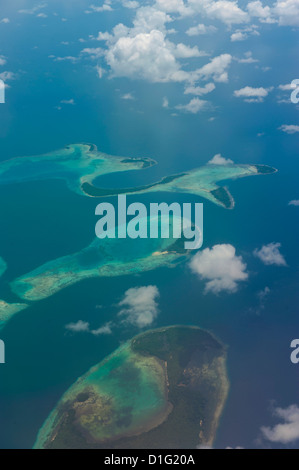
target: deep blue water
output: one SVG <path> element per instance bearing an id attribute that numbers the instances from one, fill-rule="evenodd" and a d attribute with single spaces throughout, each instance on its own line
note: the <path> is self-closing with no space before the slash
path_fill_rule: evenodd
<path id="1" fill-rule="evenodd" d="M 228 345 L 228 365 L 231 389 L 216 441 L 216 447 L 236 446 L 255 447 L 261 425 L 271 425 L 270 403 L 274 399 L 282 408 L 298 402 L 299 367 L 290 363 L 290 342 L 299 335 L 298 302 L 298 208 L 287 206 L 289 200 L 298 198 L 298 151 L 296 137 L 276 132 L 280 125 L 296 122 L 298 111 L 291 105 L 279 105 L 270 99 L 267 105 L 259 107 L 237 103 L 231 97 L 234 84 L 220 86 L 215 97 L 220 105 L 214 122 L 208 122 L 206 114 L 173 116 L 159 105 L 166 93 L 171 103 L 178 97 L 179 85 L 155 84 L 148 93 L 146 83 L 134 82 L 135 102 L 120 101 L 120 93 L 130 92 L 133 84 L 125 80 L 98 80 L 92 67 L 85 65 L 54 64 L 49 60 L 51 36 L 39 26 L 39 49 L 35 50 L 36 31 L 27 37 L 26 48 L 21 38 L 12 40 L 15 30 L 8 34 L 2 52 L 11 57 L 11 68 L 23 57 L 20 68 L 32 70 L 11 84 L 6 105 L 0 107 L 0 160 L 21 156 L 45 153 L 71 143 L 90 142 L 106 153 L 130 157 L 145 156 L 155 158 L 159 165 L 143 171 L 111 176 L 101 180 L 108 186 L 133 186 L 152 182 L 164 176 L 200 166 L 217 153 L 241 163 L 260 163 L 274 166 L 280 171 L 274 175 L 252 177 L 227 183 L 236 201 L 236 208 L 229 212 L 204 200 L 204 248 L 219 243 L 231 243 L 247 263 L 250 276 L 236 294 L 204 295 L 204 285 L 185 264 L 171 270 L 162 269 L 134 276 L 84 281 L 32 306 L 15 317 L 0 334 L 6 345 L 7 364 L 0 368 L 0 448 L 31 448 L 40 427 L 63 393 L 76 379 L 127 339 L 138 333 L 137 329 L 118 324 L 112 335 L 96 337 L 86 334 L 73 335 L 66 332 L 65 325 L 80 320 L 89 321 L 95 329 L 110 320 L 117 321 L 117 303 L 129 287 L 156 284 L 160 291 L 160 313 L 154 325 L 193 324 L 211 330 Z M 17 301 L 9 290 L 8 282 L 50 260 L 79 250 L 91 242 L 94 236 L 96 200 L 78 196 L 70 192 L 61 180 L 0 187 L 0 254 L 8 264 L 8 270 L 0 281 L 0 298 Z M 284 46 L 293 42 L 293 32 L 276 32 L 276 48 L 272 48 L 273 34 L 265 33 L 263 50 L 253 46 L 253 53 L 273 64 L 275 53 L 281 57 L 281 67 L 275 71 L 275 83 L 286 83 L 293 78 L 295 67 L 284 53 Z M 254 249 L 271 242 L 280 242 L 289 267 L 267 267 L 252 255 Z M 85 17 L 75 33 L 69 24 L 57 29 L 57 42 L 87 34 L 87 25 Z M 150 200 L 194 202 L 199 199 L 182 195 L 153 195 Z M 263 310 L 257 314 L 258 305 L 257 292 L 267 286 L 272 290 Z M 60 100 L 76 98 L 76 106 L 66 106 L 57 111 Z M 268 86 L 274 79 L 271 74 L 259 77 Z M 244 80 L 250 80 L 250 69 L 244 69 Z M 137 201 L 149 202 L 148 196 L 138 196 Z M 101 24 L 93 24 L 94 32 L 101 30 Z M 106 23 L 104 30 L 113 26 Z"/>

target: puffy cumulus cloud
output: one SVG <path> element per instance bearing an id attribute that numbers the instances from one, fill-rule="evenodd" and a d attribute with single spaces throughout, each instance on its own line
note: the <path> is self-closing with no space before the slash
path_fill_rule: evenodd
<path id="1" fill-rule="evenodd" d="M 236 59 L 239 63 L 244 64 L 250 64 L 259 62 L 258 60 L 253 58 L 252 56 L 252 52 L 250 51 L 249 51 L 244 54 L 245 57 L 244 58 Z"/>
<path id="2" fill-rule="evenodd" d="M 274 4 L 273 11 L 275 15 L 276 15 L 278 19 L 279 25 L 284 26 L 299 26 L 299 0 L 279 0 Z"/>
<path id="3" fill-rule="evenodd" d="M 97 329 L 92 330 L 89 323 L 81 320 L 77 321 L 79 322 L 67 324 L 65 327 L 65 329 L 71 332 L 76 333 L 90 333 L 95 336 L 112 334 L 112 323 L 110 322 L 107 323 L 101 327 Z"/>
<path id="4" fill-rule="evenodd" d="M 77 321 L 79 322 L 74 323 L 70 323 L 65 326 L 66 329 L 72 332 L 78 333 L 79 332 L 88 332 L 90 326 L 88 322 L 85 322 L 81 320 Z"/>
<path id="5" fill-rule="evenodd" d="M 212 79 L 217 82 L 228 82 L 228 74 L 227 70 L 232 62 L 232 56 L 229 54 L 222 54 L 214 58 L 207 64 L 202 67 L 194 72 L 194 77 L 198 79 L 202 79 L 207 80 Z"/>
<path id="6" fill-rule="evenodd" d="M 270 244 L 262 246 L 261 250 L 255 249 L 253 254 L 257 257 L 266 265 L 287 266 L 286 260 L 280 252 L 279 249 L 281 248 L 281 244 L 279 243 L 270 243 Z"/>
<path id="7" fill-rule="evenodd" d="M 113 11 L 113 9 L 111 5 L 111 0 L 107 0 L 100 6 L 94 5 L 90 5 L 89 9 L 85 11 L 86 14 L 90 14 L 95 12 L 98 13 L 104 12 L 107 11 Z"/>
<path id="8" fill-rule="evenodd" d="M 296 87 L 296 85 L 293 81 L 292 83 L 286 84 L 282 84 L 278 86 L 278 89 L 282 91 L 291 91 L 295 89 Z"/>
<path id="9" fill-rule="evenodd" d="M 208 164 L 217 165 L 227 165 L 235 163 L 230 159 L 225 159 L 221 154 L 216 154 L 208 163 Z"/>
<path id="10" fill-rule="evenodd" d="M 288 134 L 294 134 L 299 132 L 299 126 L 297 125 L 283 125 L 279 127 L 279 131 L 280 130 Z M 0 75 L 1 77 L 1 73 Z"/>
<path id="11" fill-rule="evenodd" d="M 192 47 L 184 45 L 186 44 L 179 43 L 175 48 L 174 53 L 175 57 L 180 58 L 187 58 L 202 57 L 208 55 L 203 51 L 199 51 L 198 47 L 196 46 Z"/>
<path id="12" fill-rule="evenodd" d="M 296 405 L 292 405 L 286 408 L 280 408 L 278 407 L 273 410 L 274 417 L 280 419 L 282 422 L 271 427 L 267 427 L 263 426 L 261 429 L 262 434 L 265 439 L 273 443 L 290 444 L 299 441 L 299 407 Z"/>
<path id="13" fill-rule="evenodd" d="M 125 36 L 118 39 L 115 44 L 111 45 L 106 54 L 106 60 L 111 69 L 114 76 L 136 79 L 144 79 L 155 82 L 182 81 L 186 79 L 188 74 L 180 70 L 180 66 L 176 59 L 174 50 L 165 39 L 165 35 L 161 31 L 153 30 L 149 33 L 139 33 L 134 37 Z"/>
<path id="14" fill-rule="evenodd" d="M 125 322 L 138 327 L 143 328 L 152 325 L 158 314 L 158 306 L 157 299 L 159 296 L 159 289 L 155 286 L 150 285 L 141 287 L 128 289 L 125 293 L 124 297 L 119 304 L 120 307 L 124 307 L 119 313 L 119 317 L 124 317 Z"/>
<path id="15" fill-rule="evenodd" d="M 232 42 L 243 41 L 249 38 L 249 36 L 259 36 L 260 34 L 258 30 L 256 25 L 252 25 L 252 26 L 240 29 L 238 29 L 233 33 L 232 33 L 230 38 Z"/>
<path id="16" fill-rule="evenodd" d="M 178 105 L 177 104 L 176 109 L 190 113 L 195 114 L 199 113 L 201 111 L 206 110 L 209 106 L 209 102 L 205 100 L 202 100 L 198 98 L 193 98 L 188 104 L 182 105 Z"/>
<path id="17" fill-rule="evenodd" d="M 7 61 L 5 56 L 1 55 L 0 56 L 0 66 L 4 66 L 5 65 Z"/>
<path id="18" fill-rule="evenodd" d="M 236 24 L 240 24 L 248 22 L 250 19 L 249 13 L 245 11 L 240 8 L 237 1 L 219 0 L 220 1 L 206 0 L 189 0 L 188 4 L 192 8 L 194 12 L 197 12 L 209 18 L 214 20 L 218 20 L 224 23 L 229 26 Z"/>
<path id="19" fill-rule="evenodd" d="M 105 51 L 101 48 L 85 48 L 81 51 L 80 55 L 83 56 L 87 56 L 94 60 L 96 60 L 103 56 L 105 53 Z"/>
<path id="20" fill-rule="evenodd" d="M 10 19 L 8 18 L 2 18 L 4 19 L 0 20 L 0 23 L 5 24 L 6 24 L 10 23 Z"/>
<path id="21" fill-rule="evenodd" d="M 230 293 L 236 292 L 238 288 L 238 283 L 248 279 L 248 275 L 246 271 L 247 267 L 241 256 L 236 256 L 236 250 L 231 244 L 219 244 L 210 249 L 208 248 L 196 254 L 193 258 L 190 263 L 191 270 L 198 275 L 202 279 L 207 281 L 205 288 L 205 292 L 211 292 L 217 294 L 223 291 Z"/>
<path id="22" fill-rule="evenodd" d="M 207 94 L 211 92 L 216 88 L 214 84 L 215 83 L 209 83 L 204 86 L 205 87 L 195 86 L 189 86 L 186 88 L 184 93 L 187 94 L 192 94 L 197 96 L 201 96 Z"/>
<path id="23" fill-rule="evenodd" d="M 139 8 L 136 12 L 136 15 L 133 21 L 134 28 L 133 29 L 134 34 L 140 33 L 149 32 L 153 30 L 166 31 L 166 24 L 172 21 L 171 17 L 163 11 L 161 11 L 154 7 L 149 6 Z"/>
<path id="24" fill-rule="evenodd" d="M 266 23 L 273 23 L 277 21 L 273 18 L 273 15 L 272 10 L 270 6 L 263 6 L 262 2 L 259 0 L 255 1 L 253 1 L 248 3 L 247 8 L 249 13 L 251 17 L 258 18 L 261 22 Z"/>
<path id="25" fill-rule="evenodd" d="M 17 75 L 14 73 L 9 71 L 5 71 L 0 73 L 0 79 L 4 81 L 5 82 L 7 81 L 16 79 Z"/>
<path id="26" fill-rule="evenodd" d="M 156 0 L 156 7 L 161 10 L 170 13 L 176 13 L 182 15 L 180 16 L 184 16 L 192 14 L 192 10 L 186 5 L 185 4 L 183 0 Z"/>
<path id="27" fill-rule="evenodd" d="M 139 2 L 138 2 L 134 0 L 126 0 L 122 1 L 123 8 L 124 7 L 130 9 L 135 9 L 139 7 Z"/>
<path id="28" fill-rule="evenodd" d="M 238 41 L 242 41 L 248 38 L 248 37 L 247 33 L 239 30 L 233 33 L 232 33 L 231 37 L 231 41 L 234 42 Z"/>
<path id="29" fill-rule="evenodd" d="M 101 327 L 97 329 L 89 331 L 95 336 L 106 335 L 108 335 L 112 334 L 112 324 L 113 323 L 109 322 L 107 323 Z"/>
<path id="30" fill-rule="evenodd" d="M 287 204 L 290 206 L 299 206 L 299 200 L 292 200 Z"/>
<path id="31" fill-rule="evenodd" d="M 253 18 L 258 18 L 260 22 L 265 23 L 277 23 L 281 26 L 299 26 L 299 0 L 277 0 L 272 6 L 264 5 L 262 1 L 258 0 L 247 3 L 247 7 L 249 15 Z"/>
<path id="32" fill-rule="evenodd" d="M 255 88 L 248 86 L 245 87 L 239 90 L 235 90 L 234 92 L 234 96 L 238 98 L 242 98 L 246 100 L 244 101 L 251 102 L 261 102 L 265 99 L 264 98 L 268 96 L 269 92 L 274 88 L 262 88 L 264 87 Z"/>
<path id="33" fill-rule="evenodd" d="M 217 28 L 214 26 L 207 26 L 203 24 L 198 24 L 197 26 L 191 27 L 186 31 L 186 34 L 189 36 L 195 36 L 202 35 L 210 33 L 213 33 L 217 31 Z"/>
<path id="34" fill-rule="evenodd" d="M 133 26 L 130 28 L 120 23 L 113 28 L 112 32 L 99 32 L 97 39 L 106 42 L 107 48 L 105 52 L 105 58 L 113 77 L 125 77 L 133 79 L 143 79 L 153 82 L 179 82 L 188 81 L 193 84 L 200 79 L 224 82 L 228 80 L 227 70 L 232 59 L 232 55 L 224 54 L 214 58 L 207 64 L 196 70 L 183 70 L 180 59 L 188 59 L 206 56 L 207 54 L 196 46 L 191 47 L 182 43 L 175 44 L 166 37 L 169 32 L 165 26 L 174 19 L 168 13 L 170 6 L 170 2 L 160 2 L 151 6 L 141 7 L 136 10 L 136 14 L 133 20 Z M 163 3 L 164 9 L 160 9 Z"/>

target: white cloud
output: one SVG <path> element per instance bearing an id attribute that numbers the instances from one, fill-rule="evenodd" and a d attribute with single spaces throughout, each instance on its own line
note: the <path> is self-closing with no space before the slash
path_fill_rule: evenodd
<path id="1" fill-rule="evenodd" d="M 73 323 L 68 324 L 64 327 L 68 330 L 74 332 L 88 332 L 89 330 L 89 323 L 81 320 L 77 321 L 79 322 Z"/>
<path id="2" fill-rule="evenodd" d="M 274 409 L 273 413 L 274 417 L 279 418 L 282 422 L 271 427 L 267 427 L 263 426 L 261 429 L 263 437 L 267 440 L 274 443 L 286 444 L 290 444 L 295 442 L 299 440 L 299 407 L 296 405 L 292 405 L 286 408 L 279 408 Z"/>
<path id="3" fill-rule="evenodd" d="M 214 26 L 207 26 L 203 24 L 198 24 L 197 26 L 191 27 L 186 31 L 186 34 L 189 36 L 196 36 L 211 33 L 213 33 L 217 31 L 217 28 Z"/>
<path id="4" fill-rule="evenodd" d="M 280 26 L 299 26 L 299 0 L 278 0 L 275 4 L 273 8 L 273 13 L 277 16 L 278 20 Z"/>
<path id="5" fill-rule="evenodd" d="M 236 30 L 231 36 L 231 41 L 234 42 L 238 41 L 242 41 L 246 40 L 249 36 L 259 36 L 260 34 L 255 25 L 252 25 L 252 26 Z"/>
<path id="6" fill-rule="evenodd" d="M 239 30 L 239 31 L 234 32 L 231 36 L 231 41 L 234 42 L 238 41 L 242 41 L 248 38 L 248 37 L 247 33 L 243 32 Z"/>
<path id="7" fill-rule="evenodd" d="M 277 21 L 273 18 L 272 10 L 271 7 L 267 6 L 264 7 L 261 1 L 257 0 L 259 1 L 253 1 L 248 3 L 247 8 L 249 13 L 251 17 L 255 17 L 259 19 L 261 23 L 273 23 Z"/>
<path id="8" fill-rule="evenodd" d="M 113 28 L 112 33 L 106 32 L 99 32 L 97 39 L 101 41 L 106 41 L 107 49 L 105 53 L 105 59 L 111 70 L 112 77 L 125 77 L 133 79 L 143 79 L 152 82 L 179 82 L 188 81 L 193 83 L 200 79 L 211 79 L 225 83 L 228 79 L 227 70 L 233 57 L 228 54 L 223 54 L 213 59 L 209 63 L 194 71 L 184 71 L 180 59 L 188 59 L 206 56 L 206 52 L 199 50 L 197 46 L 192 47 L 183 43 L 175 44 L 168 39 L 167 35 L 170 31 L 166 29 L 166 25 L 173 20 L 167 13 L 171 7 L 169 0 L 152 6 L 147 6 L 137 9 L 133 23 L 133 27 L 129 28 L 121 23 Z M 178 3 L 172 9 L 177 10 Z"/>
<path id="9" fill-rule="evenodd" d="M 206 280 L 205 292 L 211 292 L 217 294 L 223 291 L 230 293 L 236 292 L 238 288 L 238 283 L 248 279 L 248 275 L 246 271 L 247 267 L 241 256 L 236 256 L 236 250 L 232 245 L 226 244 L 216 245 L 210 249 L 207 248 L 197 253 L 190 262 L 190 266 L 193 272 L 199 275 L 201 279 Z"/>
<path id="10" fill-rule="evenodd" d="M 183 111 L 190 112 L 188 113 L 196 114 L 201 111 L 205 110 L 209 106 L 209 102 L 198 98 L 193 98 L 188 104 L 184 105 L 177 105 L 176 108 Z"/>
<path id="11" fill-rule="evenodd" d="M 97 74 L 99 79 L 102 79 L 103 75 L 104 75 L 105 71 L 102 67 L 98 66 L 96 66 L 96 68 Z"/>
<path id="12" fill-rule="evenodd" d="M 22 9 L 18 11 L 18 13 L 25 14 L 33 15 L 38 12 L 38 11 L 47 7 L 47 4 L 45 3 L 41 3 L 30 9 Z"/>
<path id="13" fill-rule="evenodd" d="M 214 84 L 213 83 L 209 83 L 204 86 L 205 87 L 195 86 L 190 86 L 186 88 L 184 93 L 187 94 L 192 94 L 197 96 L 201 96 L 207 94 L 211 92 L 216 88 Z"/>
<path id="14" fill-rule="evenodd" d="M 288 134 L 294 134 L 299 132 L 299 125 L 283 125 L 278 129 Z"/>
<path id="15" fill-rule="evenodd" d="M 159 289 L 155 286 L 150 285 L 137 288 L 132 288 L 126 291 L 123 300 L 119 304 L 120 307 L 124 307 L 119 313 L 119 317 L 124 317 L 126 322 L 135 326 L 142 328 L 152 325 L 158 314 L 158 305 L 156 300 L 159 296 Z"/>
<path id="16" fill-rule="evenodd" d="M 154 82 L 182 81 L 186 78 L 186 74 L 180 70 L 180 66 L 176 60 L 173 48 L 169 44 L 166 40 L 164 33 L 153 29 L 150 33 L 140 33 L 133 37 L 127 36 L 120 37 L 108 50 L 106 54 L 106 60 L 111 69 L 114 76 L 148 80 Z"/>
<path id="17" fill-rule="evenodd" d="M 225 159 L 221 154 L 216 154 L 208 163 L 208 164 L 219 165 L 227 165 L 235 163 L 230 159 Z"/>
<path id="18" fill-rule="evenodd" d="M 139 3 L 137 1 L 133 0 L 124 0 L 123 2 L 122 0 L 122 5 L 126 8 L 131 9 L 135 9 L 139 7 Z"/>
<path id="19" fill-rule="evenodd" d="M 113 323 L 109 322 L 107 323 L 101 327 L 97 329 L 89 331 L 95 336 L 106 335 L 108 335 L 112 334 L 112 327 L 111 329 L 112 324 Z"/>
<path id="20" fill-rule="evenodd" d="M 135 100 L 134 95 L 133 97 L 132 93 L 127 93 L 121 96 L 123 97 L 120 97 L 124 100 Z"/>
<path id="21" fill-rule="evenodd" d="M 10 22 L 9 18 L 3 18 L 0 22 L 0 23 L 5 24 L 11 23 Z"/>
<path id="22" fill-rule="evenodd" d="M 61 100 L 61 102 L 59 103 L 66 105 L 75 105 L 75 100 L 73 99 L 69 99 L 71 100 Z"/>
<path id="23" fill-rule="evenodd" d="M 65 62 L 63 61 L 67 62 L 68 61 L 74 63 L 78 62 L 79 59 L 76 57 L 72 56 L 58 57 L 52 56 L 50 57 L 54 59 L 54 61 L 59 62 Z"/>
<path id="24" fill-rule="evenodd" d="M 250 51 L 249 51 L 245 53 L 245 57 L 240 59 L 237 59 L 238 62 L 242 64 L 250 64 L 259 62 L 258 60 L 253 58 L 252 56 L 252 52 Z"/>
<path id="25" fill-rule="evenodd" d="M 168 13 L 176 13 L 182 16 L 184 16 L 188 15 L 192 13 L 192 10 L 185 5 L 183 0 L 156 0 L 156 7 L 159 9 Z"/>
<path id="26" fill-rule="evenodd" d="M 109 322 L 105 324 L 101 327 L 97 329 L 92 330 L 89 323 L 81 320 L 77 321 L 79 322 L 67 324 L 65 327 L 68 331 L 70 331 L 74 333 L 90 333 L 95 336 L 106 335 L 112 334 L 112 322 Z"/>
<path id="27" fill-rule="evenodd" d="M 5 82 L 9 80 L 13 80 L 16 79 L 16 74 L 12 72 L 6 71 L 1 73 L 0 74 L 0 79 L 4 81 Z"/>
<path id="28" fill-rule="evenodd" d="M 7 61 L 5 56 L 1 55 L 0 56 L 0 66 L 1 66 L 5 65 Z"/>
<path id="29" fill-rule="evenodd" d="M 283 84 L 278 86 L 279 89 L 283 91 L 291 91 L 296 88 L 296 84 L 294 83 L 290 83 L 288 84 Z"/>
<path id="30" fill-rule="evenodd" d="M 169 106 L 169 102 L 167 98 L 168 97 L 164 97 L 162 103 L 163 108 L 168 108 Z"/>
<path id="31" fill-rule="evenodd" d="M 260 301 L 263 302 L 267 298 L 271 291 L 269 288 L 269 287 L 266 286 L 263 290 L 259 291 L 257 295 Z"/>
<path id="32" fill-rule="evenodd" d="M 251 86 L 247 86 L 239 90 L 234 91 L 234 96 L 238 98 L 243 98 L 248 102 L 261 102 L 263 101 L 265 97 L 267 97 L 272 88 L 268 88 L 268 89 L 261 87 L 257 88 L 249 87 Z"/>
<path id="33" fill-rule="evenodd" d="M 288 205 L 293 206 L 299 206 L 299 200 L 291 200 L 288 204 Z"/>
<path id="34" fill-rule="evenodd" d="M 189 5 L 194 11 L 206 16 L 211 19 L 215 19 L 219 20 L 229 26 L 233 24 L 240 24 L 248 22 L 250 18 L 248 13 L 244 11 L 238 6 L 238 1 L 217 0 L 219 1 L 207 0 L 189 0 Z"/>
<path id="35" fill-rule="evenodd" d="M 194 77 L 201 78 L 207 80 L 212 78 L 215 82 L 228 82 L 228 75 L 227 70 L 230 65 L 233 57 L 229 54 L 222 54 L 214 58 L 207 64 L 202 67 L 194 72 Z"/>
<path id="36" fill-rule="evenodd" d="M 257 293 L 257 297 L 259 301 L 259 304 L 255 312 L 258 315 L 260 315 L 265 308 L 265 306 L 267 299 L 271 292 L 270 288 L 266 286 L 265 288 Z"/>
<path id="37" fill-rule="evenodd" d="M 191 47 L 181 43 L 179 43 L 176 47 L 174 51 L 174 53 L 175 57 L 180 58 L 187 58 L 202 57 L 208 55 L 204 52 L 199 50 L 197 46 Z"/>
<path id="38" fill-rule="evenodd" d="M 274 243 L 274 242 L 267 245 L 262 246 L 261 250 L 255 249 L 253 254 L 257 257 L 266 265 L 287 266 L 286 260 L 280 252 L 279 250 L 282 244 L 278 243 Z"/>
<path id="39" fill-rule="evenodd" d="M 299 26 L 299 4 L 298 0 L 277 0 L 272 6 L 264 5 L 260 0 L 256 1 L 249 2 L 247 8 L 250 16 L 258 18 L 260 22 L 265 23 L 277 23 L 281 26 Z"/>
<path id="40" fill-rule="evenodd" d="M 105 51 L 101 48 L 85 48 L 81 51 L 81 55 L 86 55 L 90 57 L 91 59 L 96 60 L 101 57 L 105 54 Z"/>
<path id="41" fill-rule="evenodd" d="M 113 11 L 113 9 L 111 6 L 111 1 L 107 0 L 102 6 L 90 5 L 89 10 L 86 10 L 85 12 L 86 14 L 90 14 L 94 12 L 99 13 L 97 12 Z"/>
<path id="42" fill-rule="evenodd" d="M 149 32 L 156 30 L 166 32 L 166 24 L 172 21 L 171 17 L 163 11 L 161 11 L 156 8 L 152 6 L 147 6 L 139 8 L 136 12 L 136 15 L 133 21 L 134 28 L 131 29 L 131 33 L 135 34 Z"/>

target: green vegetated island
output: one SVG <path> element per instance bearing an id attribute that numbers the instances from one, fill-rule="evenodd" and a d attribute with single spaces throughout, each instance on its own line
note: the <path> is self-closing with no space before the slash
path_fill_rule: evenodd
<path id="1" fill-rule="evenodd" d="M 34 447 L 38 449 L 143 449 L 193 449 L 199 446 L 212 446 L 219 421 L 227 397 L 229 386 L 226 370 L 226 348 L 211 334 L 196 327 L 173 326 L 146 332 L 135 337 L 126 343 L 84 375 L 67 391 L 41 428 Z"/>

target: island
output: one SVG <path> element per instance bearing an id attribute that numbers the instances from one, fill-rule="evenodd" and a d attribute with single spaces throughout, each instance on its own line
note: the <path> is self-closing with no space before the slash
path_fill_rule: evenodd
<path id="1" fill-rule="evenodd" d="M 118 188 L 109 189 L 101 188 L 96 185 L 96 179 L 100 176 L 112 173 L 144 169 L 157 164 L 155 160 L 148 158 L 128 158 L 109 155 L 99 151 L 94 144 L 71 144 L 62 149 L 43 155 L 27 157 L 20 157 L 0 162 L 0 185 L 21 182 L 50 179 L 61 179 L 65 181 L 69 189 L 80 195 L 92 197 L 105 197 L 123 194 L 137 194 L 153 192 L 166 192 L 191 194 L 199 196 L 227 209 L 232 209 L 234 205 L 234 200 L 227 187 L 219 186 L 218 182 L 249 176 L 276 173 L 276 169 L 266 165 L 246 164 L 232 164 L 220 165 L 210 164 L 176 175 L 169 175 L 154 183 L 134 188 Z"/>
<path id="2" fill-rule="evenodd" d="M 219 421 L 228 394 L 229 386 L 226 369 L 226 347 L 210 333 L 197 327 L 185 326 L 171 326 L 145 332 L 122 345 L 113 353 L 77 380 L 63 396 L 40 430 L 34 448 L 39 449 L 192 449 L 213 445 Z"/>
<path id="3" fill-rule="evenodd" d="M 180 174 L 165 177 L 161 181 L 148 185 L 142 186 L 138 188 L 114 189 L 103 189 L 95 186 L 88 182 L 83 183 L 82 189 L 85 194 L 92 197 L 104 197 L 113 196 L 121 194 L 136 194 L 160 192 L 182 193 L 196 195 L 206 199 L 226 209 L 234 209 L 235 202 L 227 187 L 219 187 L 216 183 L 222 181 L 234 179 L 249 176 L 270 174 L 278 171 L 276 169 L 265 165 L 253 165 L 235 164 L 219 165 L 209 164 L 202 167 Z"/>
<path id="4" fill-rule="evenodd" d="M 22 311 L 28 307 L 28 305 L 24 303 L 9 303 L 3 300 L 0 300 L 0 330 L 4 328 L 4 327 L 11 318 L 18 313 Z"/>
<path id="5" fill-rule="evenodd" d="M 80 195 L 85 195 L 82 189 L 82 185 L 87 183 L 92 185 L 93 181 L 99 176 L 111 173 L 142 169 L 147 168 L 157 163 L 149 158 L 128 158 L 108 155 L 99 151 L 95 145 L 91 144 L 71 144 L 62 149 L 43 155 L 24 157 L 19 157 L 0 162 L 0 185 L 22 182 L 39 181 L 49 179 L 61 179 L 65 181 L 69 189 Z"/>
<path id="6" fill-rule="evenodd" d="M 87 278 L 104 277 L 113 277 L 127 275 L 132 275 L 162 267 L 172 267 L 186 258 L 191 252 L 184 248 L 184 237 L 174 239 L 171 226 L 176 217 L 169 216 L 170 238 L 162 238 L 163 227 L 168 223 L 168 218 L 162 218 L 161 231 L 158 238 L 134 239 L 106 238 L 102 240 L 97 238 L 88 246 L 76 253 L 55 259 L 20 277 L 10 284 L 12 291 L 22 299 L 28 301 L 36 301 L 46 298 L 67 287 Z M 140 223 L 149 224 L 149 217 L 141 219 Z"/>

